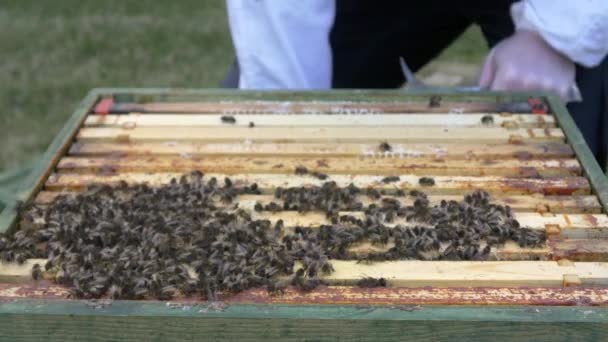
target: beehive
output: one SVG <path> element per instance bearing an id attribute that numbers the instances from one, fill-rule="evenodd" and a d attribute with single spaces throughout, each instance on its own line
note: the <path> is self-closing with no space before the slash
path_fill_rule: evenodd
<path id="1" fill-rule="evenodd" d="M 30 279 L 31 260 L 24 265 L 0 265 L 0 314 L 13 319 L 1 319 L 0 328 L 29 323 L 71 328 L 71 332 L 85 336 L 95 331 L 112 336 L 107 321 L 121 328 L 130 321 L 134 324 L 172 318 L 192 333 L 213 333 L 218 337 L 237 338 L 241 332 L 261 332 L 270 338 L 315 336 L 316 331 L 341 337 L 381 334 L 399 338 L 406 328 L 411 336 L 425 337 L 425 329 L 464 329 L 497 339 L 510 332 L 567 321 L 556 329 L 595 335 L 608 321 L 608 249 L 607 182 L 562 104 L 542 94 L 409 94 L 393 91 L 359 91 L 311 93 L 268 92 L 264 93 L 169 90 L 135 90 L 103 89 L 92 91 L 72 117 L 15 199 L 45 204 L 61 193 L 79 191 L 90 183 L 145 182 L 153 186 L 169 182 L 174 177 L 197 169 L 220 179 L 227 176 L 243 184 L 257 183 L 263 194 L 238 198 L 243 207 L 269 202 L 276 187 L 321 185 L 323 180 L 293 175 L 298 166 L 328 174 L 339 185 L 383 189 L 387 191 L 422 189 L 433 203 L 460 198 L 478 188 L 490 193 L 494 202 L 511 206 L 520 224 L 546 232 L 549 241 L 542 248 L 522 248 L 512 242 L 491 250 L 492 261 L 389 261 L 370 264 L 351 261 L 333 261 L 335 272 L 324 277 L 331 285 L 304 294 L 289 288 L 284 295 L 271 296 L 262 288 L 223 297 L 221 309 L 192 298 L 179 299 L 180 304 L 121 301 L 88 306 L 84 301 L 66 299 L 67 289 L 44 281 L 35 282 Z M 315 227 L 326 222 L 324 214 L 288 212 L 255 214 L 273 220 L 283 219 L 287 226 L 301 225 Z M 365 290 L 350 286 L 363 277 L 386 277 L 391 287 Z M 0 230 L 16 228 L 16 201 L 8 204 L 0 217 Z M 217 332 L 217 326 L 235 320 L 244 323 L 242 330 Z M 199 325 L 178 318 L 217 318 Z M 435 185 L 428 187 L 419 184 L 420 177 L 433 177 Z M 397 183 L 382 183 L 385 176 L 400 176 Z M 490 327 L 486 332 L 475 328 L 479 319 Z M 83 330 L 75 321 L 93 325 L 93 330 Z M 133 312 L 123 323 L 116 316 Z M 175 331 L 167 336 L 178 337 L 189 332 Z M 299 317 L 292 330 L 283 327 Z M 378 148 L 384 142 L 391 145 L 390 151 Z M 235 123 L 228 123 L 221 116 L 234 117 Z M 256 318 L 270 324 L 258 327 Z M 359 252 L 377 247 L 359 246 Z M 163 328 L 149 327 L 157 335 Z M 343 326 L 350 326 L 350 332 L 339 331 Z M 23 315 L 34 307 L 35 315 Z M 436 319 L 447 323 L 421 322 Z M 528 322 L 519 326 L 512 321 Z"/>

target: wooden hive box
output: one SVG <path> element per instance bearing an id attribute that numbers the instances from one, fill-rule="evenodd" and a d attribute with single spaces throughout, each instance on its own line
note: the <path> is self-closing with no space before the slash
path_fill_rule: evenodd
<path id="1" fill-rule="evenodd" d="M 321 184 L 321 180 L 293 176 L 297 165 L 326 173 L 340 185 L 381 188 L 387 191 L 418 189 L 421 176 L 434 176 L 435 186 L 424 188 L 432 203 L 459 198 L 475 189 L 487 190 L 498 203 L 510 205 L 521 224 L 544 231 L 549 238 L 543 248 L 521 248 L 512 242 L 491 250 L 494 261 L 395 261 L 367 264 L 350 261 L 333 261 L 335 272 L 325 277 L 330 285 L 304 294 L 289 288 L 284 295 L 271 296 L 262 288 L 224 297 L 220 307 L 189 298 L 170 303 L 158 301 L 100 301 L 95 303 L 67 298 L 67 289 L 49 282 L 30 280 L 30 267 L 37 260 L 28 260 L 24 265 L 0 264 L 0 340 L 71 340 L 90 339 L 133 340 L 248 339 L 377 340 L 385 339 L 456 340 L 492 339 L 497 341 L 530 338 L 535 340 L 604 339 L 608 326 L 608 183 L 564 106 L 556 98 L 542 94 L 466 93 L 429 94 L 394 91 L 265 92 L 198 90 L 96 89 L 86 97 L 11 201 L 7 199 L 0 217 L 0 233 L 16 228 L 18 202 L 49 202 L 60 193 L 78 191 L 89 183 L 146 182 L 156 186 L 192 169 L 258 184 L 263 194 L 239 198 L 244 207 L 271 201 L 275 187 Z M 281 212 L 265 215 L 272 220 L 284 219 L 286 226 L 318 226 L 326 221 L 324 214 Z M 363 276 L 387 278 L 390 288 L 363 289 L 351 286 Z M 380 152 L 376 146 L 385 141 L 392 145 L 391 152 Z M 222 124 L 221 115 L 235 116 L 235 125 Z M 382 177 L 399 175 L 398 183 L 383 184 Z"/>

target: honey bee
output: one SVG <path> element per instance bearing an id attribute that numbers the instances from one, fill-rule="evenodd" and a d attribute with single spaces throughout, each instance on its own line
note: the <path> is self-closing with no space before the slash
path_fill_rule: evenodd
<path id="1" fill-rule="evenodd" d="M 387 282 L 385 278 L 364 277 L 357 282 L 357 286 L 363 288 L 388 287 L 387 286 Z"/>
<path id="2" fill-rule="evenodd" d="M 481 118 L 481 122 L 483 125 L 490 126 L 494 124 L 494 119 L 492 115 L 485 115 Z"/>
<path id="3" fill-rule="evenodd" d="M 389 183 L 398 182 L 400 179 L 400 177 L 396 176 L 386 176 L 388 177 L 384 177 L 382 180 L 383 183 Z"/>
<path id="4" fill-rule="evenodd" d="M 35 263 L 32 268 L 31 273 L 32 279 L 34 280 L 38 280 L 41 278 L 42 274 L 41 266 L 37 263 Z"/>
<path id="5" fill-rule="evenodd" d="M 441 105 L 442 97 L 439 95 L 432 95 L 429 100 L 429 102 L 428 106 L 431 108 L 440 107 Z"/>
<path id="6" fill-rule="evenodd" d="M 388 152 L 392 151 L 392 146 L 387 142 L 382 142 L 381 144 L 380 142 L 379 148 L 380 152 Z"/>
<path id="7" fill-rule="evenodd" d="M 295 174 L 298 175 L 304 175 L 308 173 L 308 169 L 306 167 L 302 166 L 297 166 L 295 169 Z"/>
<path id="8" fill-rule="evenodd" d="M 312 176 L 318 179 L 322 180 L 326 180 L 328 177 L 328 175 L 317 171 L 315 171 L 311 173 Z"/>
<path id="9" fill-rule="evenodd" d="M 421 177 L 419 180 L 419 184 L 422 186 L 431 186 L 435 185 L 435 181 L 433 178 L 429 177 Z"/>
<path id="10" fill-rule="evenodd" d="M 236 122 L 236 120 L 234 116 L 228 115 L 225 115 L 221 116 L 221 121 L 222 123 L 231 124 L 235 124 Z"/>

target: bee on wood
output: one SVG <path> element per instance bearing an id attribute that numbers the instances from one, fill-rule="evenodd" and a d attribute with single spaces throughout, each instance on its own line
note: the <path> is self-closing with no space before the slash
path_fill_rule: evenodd
<path id="1" fill-rule="evenodd" d="M 242 209 L 238 209 L 236 212 L 238 216 L 242 218 L 246 221 L 251 221 L 252 219 L 250 214 L 246 211 Z"/>
<path id="2" fill-rule="evenodd" d="M 458 253 L 457 246 L 456 248 L 454 243 L 450 243 L 443 251 L 440 257 L 443 260 L 459 260 L 461 259 Z"/>
<path id="3" fill-rule="evenodd" d="M 309 292 L 313 290 L 320 285 L 325 285 L 326 283 L 319 279 L 315 278 L 307 279 L 304 277 L 305 271 L 302 267 L 296 273 L 292 279 L 291 283 L 298 291 L 305 292 Z"/>
<path id="4" fill-rule="evenodd" d="M 345 189 L 349 195 L 355 195 L 361 192 L 361 190 L 356 186 L 352 183 L 350 183 Z"/>
<path id="5" fill-rule="evenodd" d="M 375 199 L 379 199 L 381 198 L 381 194 L 377 189 L 373 188 L 367 188 L 366 191 L 366 195 L 371 198 Z"/>
<path id="6" fill-rule="evenodd" d="M 234 116 L 228 115 L 225 115 L 221 116 L 221 121 L 222 123 L 231 124 L 235 124 L 236 122 L 236 120 Z"/>
<path id="7" fill-rule="evenodd" d="M 479 246 L 477 245 L 470 245 L 463 249 L 461 256 L 462 254 L 463 259 L 468 260 L 475 260 L 479 253 Z"/>
<path id="8" fill-rule="evenodd" d="M 318 179 L 322 180 L 326 180 L 328 177 L 328 175 L 317 171 L 315 171 L 311 173 L 312 176 Z"/>
<path id="9" fill-rule="evenodd" d="M 399 197 L 403 197 L 405 196 L 405 192 L 403 190 L 399 189 L 398 188 L 395 192 L 395 196 Z"/>
<path id="10" fill-rule="evenodd" d="M 161 288 L 156 297 L 160 300 L 169 300 L 173 298 L 177 289 L 172 285 L 168 285 Z"/>
<path id="11" fill-rule="evenodd" d="M 282 210 L 282 207 L 276 203 L 274 202 L 270 202 L 270 203 L 265 206 L 264 205 L 264 210 L 273 212 L 277 212 Z"/>
<path id="12" fill-rule="evenodd" d="M 392 147 L 389 143 L 385 141 L 385 142 L 380 143 L 379 148 L 380 152 L 388 152 L 392 151 Z"/>
<path id="13" fill-rule="evenodd" d="M 384 220 L 389 223 L 394 221 L 395 215 L 396 215 L 394 210 L 390 210 L 385 212 Z"/>
<path id="14" fill-rule="evenodd" d="M 255 127 L 255 123 L 252 121 L 250 121 L 248 126 L 251 128 Z"/>
<path id="15" fill-rule="evenodd" d="M 182 185 L 188 185 L 188 177 L 186 175 L 182 175 L 179 180 L 179 184 Z"/>
<path id="16" fill-rule="evenodd" d="M 363 209 L 363 205 L 361 202 L 358 201 L 354 202 L 349 204 L 351 205 L 347 206 L 347 210 L 352 211 L 362 211 Z"/>
<path id="17" fill-rule="evenodd" d="M 482 250 L 479 255 L 480 260 L 482 260 L 487 259 L 487 258 L 490 254 L 491 250 L 491 246 L 490 245 L 486 245 Z"/>
<path id="18" fill-rule="evenodd" d="M 267 291 L 272 295 L 276 295 L 283 294 L 289 284 L 289 281 L 283 280 L 282 281 L 278 281 L 269 283 L 267 286 Z"/>
<path id="19" fill-rule="evenodd" d="M 41 266 L 37 263 L 35 263 L 32 268 L 31 273 L 32 279 L 34 280 L 38 280 L 41 278 L 42 274 Z"/>
<path id="20" fill-rule="evenodd" d="M 198 170 L 194 170 L 192 171 L 191 171 L 190 175 L 193 179 L 198 180 L 202 179 L 204 175 L 204 173 Z"/>
<path id="21" fill-rule="evenodd" d="M 401 205 L 401 204 L 397 199 L 393 198 L 383 198 L 381 202 L 383 210 L 384 209 L 388 209 L 393 210 L 398 209 Z"/>
<path id="22" fill-rule="evenodd" d="M 418 190 L 412 190 L 409 192 L 409 196 L 417 198 L 426 198 L 426 194 Z"/>
<path id="23" fill-rule="evenodd" d="M 339 221 L 342 223 L 348 223 L 353 224 L 362 225 L 362 221 L 358 218 L 351 215 L 343 215 L 339 217 Z"/>
<path id="24" fill-rule="evenodd" d="M 220 197 L 221 197 L 221 202 L 227 204 L 229 204 L 233 202 L 235 195 L 234 193 L 230 191 L 225 191 L 227 192 L 222 193 Z"/>
<path id="25" fill-rule="evenodd" d="M 497 245 L 501 243 L 500 239 L 498 237 L 494 236 L 487 236 L 485 239 L 486 244 L 489 246 Z"/>
<path id="26" fill-rule="evenodd" d="M 260 211 L 264 210 L 264 206 L 259 202 L 255 202 L 255 205 L 253 206 L 253 210 L 260 212 Z"/>
<path id="27" fill-rule="evenodd" d="M 45 264 L 45 270 L 48 271 L 53 267 L 53 263 L 52 260 L 48 260 Z"/>
<path id="28" fill-rule="evenodd" d="M 296 286 L 299 291 L 305 292 L 309 292 L 322 285 L 327 285 L 327 283 L 320 279 L 315 278 L 311 279 L 308 279 Z"/>
<path id="29" fill-rule="evenodd" d="M 484 115 L 481 119 L 481 123 L 484 125 L 489 126 L 494 124 L 494 119 L 492 115 Z"/>
<path id="30" fill-rule="evenodd" d="M 303 175 L 308 174 L 308 169 L 306 167 L 302 166 L 297 166 L 295 169 L 295 174 L 298 175 Z"/>
<path id="31" fill-rule="evenodd" d="M 429 177 L 421 177 L 419 180 L 419 184 L 422 186 L 433 186 L 435 185 L 435 181 L 433 178 Z"/>
<path id="32" fill-rule="evenodd" d="M 430 97 L 428 106 L 431 108 L 440 107 L 441 105 L 442 97 L 439 95 L 434 95 Z"/>
<path id="33" fill-rule="evenodd" d="M 108 296 L 113 299 L 117 299 L 122 297 L 122 294 L 123 292 L 121 287 L 115 284 L 113 284 L 109 287 L 108 292 Z"/>
<path id="34" fill-rule="evenodd" d="M 390 183 L 396 182 L 400 181 L 400 177 L 398 176 L 387 176 L 382 179 L 382 182 L 387 184 Z"/>
<path id="35" fill-rule="evenodd" d="M 518 243 L 520 247 L 526 247 L 530 246 L 532 247 L 536 247 L 543 244 L 546 239 L 544 231 L 534 231 L 528 228 L 520 228 L 514 232 L 513 236 L 514 240 Z"/>
<path id="36" fill-rule="evenodd" d="M 25 253 L 16 253 L 15 256 L 14 260 L 19 264 L 24 264 L 27 259 L 27 257 Z"/>
<path id="37" fill-rule="evenodd" d="M 363 288 L 388 287 L 387 286 L 387 282 L 385 278 L 364 277 L 357 282 L 357 286 Z"/>

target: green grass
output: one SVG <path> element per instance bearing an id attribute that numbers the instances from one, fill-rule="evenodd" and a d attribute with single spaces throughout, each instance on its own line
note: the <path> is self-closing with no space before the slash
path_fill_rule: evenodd
<path id="1" fill-rule="evenodd" d="M 2 109 L 0 116 L 0 171 L 16 167 L 40 154 L 59 130 L 78 103 L 92 87 L 216 87 L 232 60 L 233 56 L 223 0 L 177 0 L 169 1 L 147 0 L 60 0 L 50 1 L 28 0 L 4 0 L 0 8 L 0 105 Z M 482 57 L 484 45 L 477 30 L 471 30 L 439 59 L 476 64 Z"/>
<path id="2" fill-rule="evenodd" d="M 135 86 L 148 87 L 215 87 L 233 58 L 223 1 L 178 0 L 172 1 L 139 0 L 135 1 L 115 0 L 94 1 L 72 0 L 49 1 L 27 0 L 7 0 L 0 7 L 0 44 L 2 51 L 0 62 L 0 95 L 2 138 L 0 153 L 0 169 L 15 167 L 43 151 L 71 113 L 76 105 L 91 88 L 108 86 L 119 87 Z"/>

